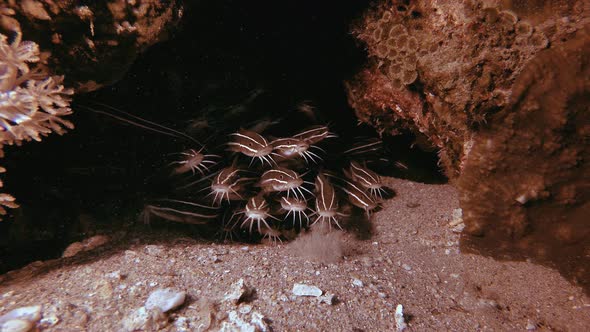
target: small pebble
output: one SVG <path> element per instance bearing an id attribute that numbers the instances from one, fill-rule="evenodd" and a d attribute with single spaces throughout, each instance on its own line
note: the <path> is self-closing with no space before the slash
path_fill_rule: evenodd
<path id="1" fill-rule="evenodd" d="M 227 319 L 229 320 L 222 322 L 221 327 L 219 330 L 221 332 L 232 332 L 236 331 L 245 332 L 255 332 L 257 327 L 248 322 L 242 317 L 240 316 L 238 312 L 232 310 L 232 311 L 228 312 Z"/>
<path id="2" fill-rule="evenodd" d="M 324 295 L 318 297 L 318 302 L 320 303 L 324 303 L 329 305 L 333 305 L 335 301 L 335 295 L 330 293 L 328 293 Z"/>
<path id="3" fill-rule="evenodd" d="M 3 294 L 2 293 L 2 298 L 12 297 L 10 296 L 14 295 L 15 292 L 13 291 L 9 291 L 7 292 Z"/>
<path id="4" fill-rule="evenodd" d="M 353 285 L 357 287 L 363 287 L 364 285 L 362 281 L 358 279 L 354 278 L 352 282 Z"/>
<path id="5" fill-rule="evenodd" d="M 40 320 L 39 324 L 45 328 L 51 327 L 55 325 L 59 322 L 59 318 L 58 317 L 54 315 L 50 315 L 45 317 Z"/>
<path id="6" fill-rule="evenodd" d="M 230 289 L 225 295 L 223 301 L 230 302 L 237 304 L 239 303 L 250 294 L 254 291 L 246 284 L 243 278 L 241 278 L 233 284 L 232 284 Z"/>
<path id="7" fill-rule="evenodd" d="M 453 210 L 451 218 L 451 222 L 448 224 L 453 227 L 463 222 L 463 215 L 461 207 Z"/>
<path id="8" fill-rule="evenodd" d="M 113 278 L 111 279 L 121 280 L 125 279 L 126 275 L 122 274 L 121 273 L 118 269 L 117 271 L 115 271 L 111 272 L 106 275 L 107 278 Z"/>
<path id="9" fill-rule="evenodd" d="M 23 320 L 35 323 L 41 318 L 41 306 L 33 306 L 23 307 L 12 310 L 5 314 L 0 317 L 0 324 L 4 323 L 11 320 Z"/>
<path id="10" fill-rule="evenodd" d="M 182 316 L 175 318 L 174 325 L 176 331 L 181 332 L 190 331 L 190 327 L 189 320 L 187 317 Z"/>
<path id="11" fill-rule="evenodd" d="M 180 306 L 184 303 L 186 296 L 186 292 L 182 291 L 177 291 L 170 288 L 164 289 L 158 289 L 152 292 L 149 296 L 145 304 L 146 310 L 151 310 L 157 308 L 164 313 L 174 309 Z"/>
<path id="12" fill-rule="evenodd" d="M 247 314 L 251 312 L 252 308 L 252 306 L 248 305 L 243 305 L 239 307 L 238 310 L 241 314 Z"/>
<path id="13" fill-rule="evenodd" d="M 265 321 L 264 317 L 261 313 L 254 311 L 251 316 L 251 323 L 256 327 L 258 331 L 264 332 L 269 331 L 269 328 Z"/>
<path id="14" fill-rule="evenodd" d="M 80 242 L 74 242 L 69 245 L 64 251 L 61 258 L 65 258 L 72 257 L 76 255 L 85 249 L 85 246 Z"/>
<path id="15" fill-rule="evenodd" d="M 34 326 L 35 325 L 31 322 L 26 320 L 17 319 L 13 319 L 15 320 L 10 320 L 5 322 L 2 324 L 0 324 L 0 331 L 3 332 L 27 332 L 32 330 Z"/>
<path id="16" fill-rule="evenodd" d="M 396 329 L 400 332 L 407 328 L 403 314 L 403 306 L 400 304 L 398 304 L 395 311 L 394 317 L 396 325 Z"/>
<path id="17" fill-rule="evenodd" d="M 322 290 L 315 286 L 312 286 L 303 284 L 295 283 L 293 287 L 292 292 L 294 295 L 299 296 L 311 296 L 318 297 L 322 295 Z"/>
<path id="18" fill-rule="evenodd" d="M 402 268 L 407 271 L 411 271 L 412 269 L 409 265 L 405 264 L 402 264 Z"/>

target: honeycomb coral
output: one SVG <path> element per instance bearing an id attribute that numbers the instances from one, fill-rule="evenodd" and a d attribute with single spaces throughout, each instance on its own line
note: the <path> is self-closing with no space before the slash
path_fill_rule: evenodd
<path id="1" fill-rule="evenodd" d="M 517 35 L 517 36 L 526 37 L 524 38 L 531 36 L 532 32 L 533 32 L 533 28 L 530 23 L 529 23 L 525 21 L 519 21 L 515 26 L 515 31 Z"/>
<path id="2" fill-rule="evenodd" d="M 425 134 L 433 145 L 439 149 L 442 163 L 448 176 L 453 179 L 460 175 L 472 136 L 486 123 L 490 117 L 505 106 L 512 85 L 524 66 L 536 53 L 555 44 L 562 43 L 584 24 L 587 13 L 582 9 L 575 15 L 569 15 L 566 21 L 555 15 L 563 15 L 576 6 L 569 6 L 564 10 L 552 11 L 548 9 L 542 17 L 537 13 L 529 16 L 521 3 L 516 10 L 491 1 L 442 2 L 420 1 L 383 1 L 381 5 L 367 12 L 353 30 L 356 35 L 367 47 L 369 58 L 366 71 L 349 82 L 349 99 L 352 105 L 364 104 L 362 96 L 358 94 L 361 85 L 373 86 L 373 81 L 388 79 L 387 87 L 399 90 L 395 93 L 400 99 L 393 97 L 375 101 L 379 108 L 371 109 L 364 106 L 355 110 L 359 118 L 376 127 L 381 132 L 397 133 L 400 128 L 392 128 L 387 125 L 408 121 L 414 123 L 405 123 L 400 127 L 409 128 L 417 135 Z M 404 108 L 401 113 L 397 109 L 407 94 L 416 95 L 423 107 Z M 418 108 L 420 114 L 401 114 Z M 384 115 L 392 121 L 382 121 Z"/>
<path id="3" fill-rule="evenodd" d="M 384 60 L 384 73 L 390 78 L 393 87 L 399 89 L 414 82 L 417 78 L 416 66 L 418 46 L 418 40 L 413 36 L 409 35 L 405 26 L 401 24 L 401 19 L 398 14 L 385 10 L 381 16 L 371 29 L 360 35 L 361 37 L 370 36 L 366 39 L 367 43 L 376 56 Z"/>
<path id="4" fill-rule="evenodd" d="M 556 266 L 564 274 L 590 291 L 590 241 L 590 218 L 590 91 L 590 36 L 583 35 L 559 47 L 541 52 L 524 69 L 514 84 L 510 104 L 493 118 L 493 125 L 481 131 L 475 139 L 458 184 L 467 234 L 463 238 L 464 249 L 503 258 L 531 258 Z"/>

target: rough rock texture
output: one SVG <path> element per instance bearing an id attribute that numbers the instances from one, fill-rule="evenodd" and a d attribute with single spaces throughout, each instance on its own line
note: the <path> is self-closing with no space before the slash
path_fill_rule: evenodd
<path id="1" fill-rule="evenodd" d="M 500 257 L 523 258 L 524 254 L 554 264 L 569 277 L 589 287 L 590 279 L 590 144 L 590 37 L 582 34 L 580 37 L 556 47 L 542 52 L 526 66 L 514 84 L 510 105 L 491 119 L 494 125 L 478 133 L 458 183 L 466 226 L 465 247 Z"/>
<path id="2" fill-rule="evenodd" d="M 560 3 L 532 8 L 520 4 L 515 11 L 494 1 L 465 1 L 460 3 L 444 1 L 392 1 L 368 11 L 353 31 L 368 48 L 369 62 L 366 68 L 348 84 L 349 102 L 355 109 L 360 120 L 374 126 L 382 132 L 396 134 L 405 128 L 418 135 L 425 135 L 433 146 L 439 148 L 442 166 L 451 179 L 460 174 L 463 162 L 470 149 L 473 135 L 486 123 L 490 116 L 502 109 L 507 103 L 512 85 L 526 63 L 540 50 L 557 45 L 570 38 L 576 30 L 588 22 L 589 6 L 582 1 Z"/>
<path id="3" fill-rule="evenodd" d="M 41 49 L 52 53 L 48 66 L 52 71 L 66 76 L 66 84 L 74 87 L 79 91 L 90 91 L 117 80 L 133 62 L 138 54 L 149 46 L 167 37 L 168 32 L 181 18 L 183 9 L 182 0 L 165 1 L 161 0 L 133 0 L 88 1 L 70 0 L 63 1 L 13 0 L 0 0 L 0 29 L 5 33 L 20 29 L 27 38 L 39 44 Z"/>
<path id="4" fill-rule="evenodd" d="M 468 249 L 498 257 L 515 258 L 531 257 L 556 266 L 572 280 L 587 284 L 590 248 L 588 244 L 590 205 L 588 153 L 588 100 L 590 3 L 586 1 L 558 1 L 547 3 L 539 1 L 468 1 L 458 2 L 436 1 L 392 1 L 376 6 L 359 21 L 353 31 L 367 46 L 369 58 L 366 68 L 347 84 L 350 104 L 354 107 L 360 119 L 387 133 L 413 132 L 421 145 L 426 141 L 439 150 L 440 162 L 449 177 L 459 188 L 466 226 L 464 245 Z"/>

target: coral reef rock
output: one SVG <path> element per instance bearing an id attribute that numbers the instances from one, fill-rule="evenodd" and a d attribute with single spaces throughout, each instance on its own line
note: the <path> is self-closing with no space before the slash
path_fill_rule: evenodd
<path id="1" fill-rule="evenodd" d="M 556 264 L 563 274 L 580 282 L 587 282 L 590 250 L 588 245 L 589 225 L 583 218 L 590 215 L 588 153 L 588 101 L 590 3 L 586 1 L 475 1 L 458 2 L 438 1 L 382 1 L 371 8 L 353 26 L 352 31 L 367 48 L 368 63 L 347 85 L 349 102 L 360 120 L 373 126 L 380 132 L 390 134 L 413 133 L 420 147 L 439 150 L 440 163 L 448 177 L 460 189 L 465 223 L 465 247 L 500 257 L 522 258 L 533 257 L 543 262 Z"/>
<path id="2" fill-rule="evenodd" d="M 555 265 L 564 275 L 590 289 L 590 140 L 590 35 L 581 36 L 557 47 L 542 52 L 526 66 L 514 84 L 510 105 L 496 115 L 491 126 L 478 133 L 458 183 L 466 227 L 463 242 L 463 248 L 500 257 L 522 258 L 529 257 Z"/>
<path id="3" fill-rule="evenodd" d="M 179 22 L 184 10 L 181 0 L 164 1 L 160 0 L 143 0 L 129 1 L 125 0 L 93 1 L 78 1 L 0 0 L 0 31 L 7 33 L 11 31 L 22 31 L 29 39 L 34 41 L 44 50 L 51 50 L 52 55 L 48 66 L 51 70 L 66 75 L 67 84 L 73 86 L 79 91 L 91 91 L 115 81 L 122 75 L 133 62 L 138 54 L 150 46 L 166 38 L 171 29 Z"/>
<path id="4" fill-rule="evenodd" d="M 349 100 L 360 120 L 374 126 L 381 132 L 397 134 L 406 129 L 419 136 L 426 136 L 431 145 L 439 149 L 441 162 L 449 178 L 456 178 L 461 172 L 463 164 L 472 144 L 473 137 L 481 127 L 486 125 L 490 117 L 502 109 L 509 99 L 512 85 L 527 62 L 541 50 L 558 45 L 571 38 L 579 28 L 590 22 L 588 18 L 590 9 L 586 1 L 580 1 L 542 6 L 543 10 L 520 3 L 516 12 L 512 10 L 510 3 L 487 1 L 448 2 L 444 1 L 387 1 L 368 11 L 353 28 L 353 33 L 366 45 L 369 58 L 366 68 L 347 84 Z"/>

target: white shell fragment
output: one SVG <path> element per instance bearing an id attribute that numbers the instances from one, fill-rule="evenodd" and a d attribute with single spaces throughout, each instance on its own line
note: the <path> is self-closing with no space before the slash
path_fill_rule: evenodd
<path id="1" fill-rule="evenodd" d="M 515 200 L 522 205 L 526 204 L 527 203 L 529 199 L 528 198 L 525 194 L 521 194 L 523 195 L 519 195 Z"/>
<path id="2" fill-rule="evenodd" d="M 228 314 L 227 321 L 222 322 L 221 327 L 219 331 L 222 332 L 231 332 L 235 331 L 246 332 L 255 332 L 256 330 L 255 326 L 247 322 L 242 318 L 239 315 L 236 311 L 230 311 Z"/>
<path id="3" fill-rule="evenodd" d="M 25 320 L 16 319 L 14 320 L 10 320 L 0 325 L 0 331 L 3 332 L 27 332 L 32 330 L 34 326 L 34 324 L 30 322 Z"/>
<path id="4" fill-rule="evenodd" d="M 353 286 L 359 287 L 363 287 L 364 285 L 362 281 L 356 278 L 353 278 L 352 281 Z"/>
<path id="5" fill-rule="evenodd" d="M 145 304 L 146 310 L 151 310 L 157 308 L 164 313 L 174 309 L 180 306 L 184 303 L 186 296 L 186 292 L 182 291 L 178 291 L 171 288 L 166 288 L 164 289 L 158 289 L 152 292 L 149 296 Z"/>
<path id="6" fill-rule="evenodd" d="M 38 306 L 33 306 L 23 307 L 12 310 L 5 314 L 0 317 L 0 325 L 11 320 L 21 320 L 28 321 L 34 323 L 40 320 L 41 316 L 41 306 L 37 305 Z"/>
<path id="7" fill-rule="evenodd" d="M 260 313 L 256 311 L 252 313 L 251 318 L 251 324 L 253 324 L 258 330 L 262 332 L 266 332 L 269 331 L 269 328 L 265 321 L 265 317 Z"/>
<path id="8" fill-rule="evenodd" d="M 407 328 L 403 314 L 403 306 L 399 303 L 396 308 L 394 316 L 395 320 L 396 326 L 397 331 L 402 331 L 406 328 Z"/>
<path id="9" fill-rule="evenodd" d="M 453 210 L 450 223 L 449 222 L 449 226 L 453 227 L 463 223 L 463 212 L 461 208 L 458 208 Z"/>
<path id="10" fill-rule="evenodd" d="M 315 286 L 311 286 L 309 285 L 296 283 L 293 287 L 292 292 L 294 295 L 299 296 L 311 296 L 318 297 L 322 295 L 323 294 L 322 290 Z"/>
<path id="11" fill-rule="evenodd" d="M 41 316 L 41 306 L 33 306 L 23 307 L 12 310 L 5 314 L 0 317 L 0 331 L 5 332 L 24 332 L 31 331 L 34 327 L 36 323 L 40 320 Z"/>
<path id="12" fill-rule="evenodd" d="M 265 317 L 260 313 L 254 310 L 250 316 L 241 314 L 234 310 L 228 312 L 227 320 L 222 322 L 221 327 L 219 330 L 221 332 L 233 332 L 237 331 L 244 332 L 266 332 L 270 330 L 270 329 L 265 321 Z"/>

